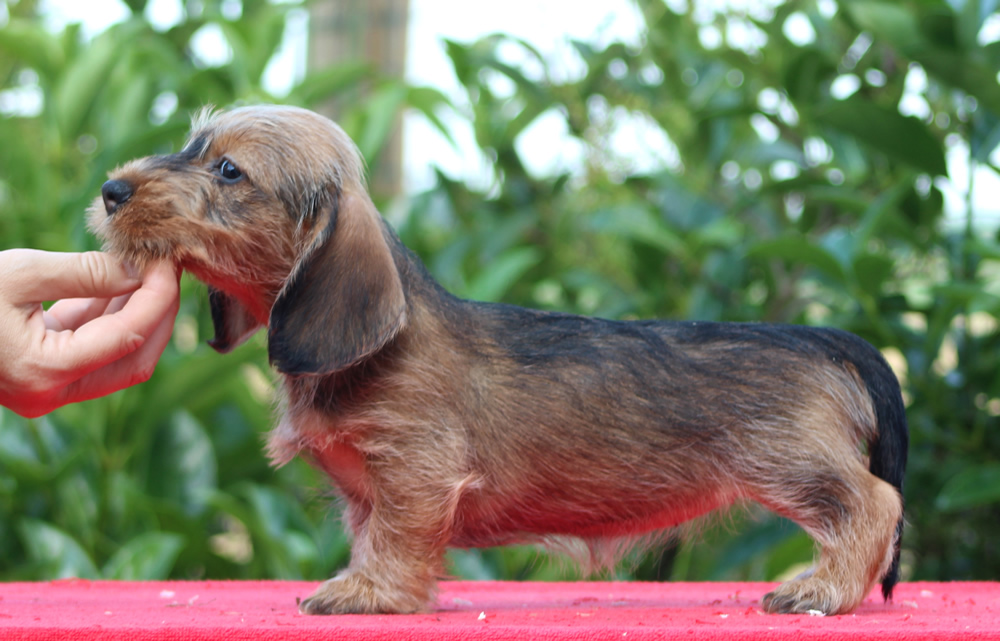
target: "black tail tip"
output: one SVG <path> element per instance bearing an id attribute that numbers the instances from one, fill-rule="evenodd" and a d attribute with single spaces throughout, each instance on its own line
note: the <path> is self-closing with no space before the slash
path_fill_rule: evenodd
<path id="1" fill-rule="evenodd" d="M 900 575 L 900 566 L 901 546 L 904 523 L 904 519 L 900 519 L 896 527 L 893 545 L 893 557 L 890 567 L 882 578 L 881 584 L 882 588 L 882 594 L 886 602 L 890 601 L 895 587 L 899 581 Z"/>
<path id="2" fill-rule="evenodd" d="M 885 602 L 892 600 L 893 591 L 899 580 L 899 559 L 897 555 L 888 571 L 882 579 L 881 586 L 881 591 Z"/>

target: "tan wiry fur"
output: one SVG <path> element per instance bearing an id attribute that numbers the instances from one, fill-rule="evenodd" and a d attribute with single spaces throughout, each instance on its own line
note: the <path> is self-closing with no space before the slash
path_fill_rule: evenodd
<path id="1" fill-rule="evenodd" d="M 302 109 L 263 106 L 199 114 L 182 152 L 136 160 L 116 170 L 89 214 L 90 225 L 111 251 L 141 266 L 152 258 L 170 258 L 209 285 L 216 335 L 211 344 L 224 353 L 266 327 L 271 362 L 283 376 L 282 416 L 270 439 L 269 454 L 277 465 L 301 454 L 328 474 L 347 504 L 345 520 L 355 537 L 350 565 L 300 605 L 306 613 L 415 612 L 430 608 L 447 546 L 486 546 L 528 541 L 582 541 L 597 565 L 613 562 L 631 543 L 659 540 L 658 533 L 735 502 L 754 501 L 799 523 L 823 547 L 814 570 L 777 588 L 761 602 L 768 612 L 848 612 L 857 606 L 880 578 L 887 597 L 896 581 L 906 430 L 898 384 L 876 350 L 850 333 L 788 326 L 653 322 L 624 323 L 458 300 L 441 289 L 383 221 L 366 194 L 358 151 L 336 124 Z"/>

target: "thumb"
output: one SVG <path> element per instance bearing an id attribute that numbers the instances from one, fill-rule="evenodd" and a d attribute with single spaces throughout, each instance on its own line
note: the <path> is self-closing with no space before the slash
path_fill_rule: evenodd
<path id="1" fill-rule="evenodd" d="M 33 304 L 66 298 L 83 298 L 87 297 L 106 298 L 117 296 L 135 290 L 140 284 L 140 280 L 130 275 L 126 269 L 119 261 L 108 254 L 100 252 L 62 253 L 23 249 L 0 252 L 0 272 L 9 302 L 16 304 Z"/>

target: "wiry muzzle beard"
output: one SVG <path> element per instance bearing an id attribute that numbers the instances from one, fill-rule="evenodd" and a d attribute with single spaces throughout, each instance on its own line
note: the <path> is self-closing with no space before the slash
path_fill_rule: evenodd
<path id="1" fill-rule="evenodd" d="M 151 234 L 136 234 L 124 232 L 113 225 L 104 212 L 104 206 L 99 198 L 88 209 L 88 228 L 102 243 L 103 251 L 113 254 L 121 260 L 135 267 L 140 273 L 145 271 L 148 265 L 152 262 L 163 260 L 179 263 L 177 247 L 170 240 Z"/>
<path id="2" fill-rule="evenodd" d="M 143 269 L 150 261 L 163 260 L 189 265 L 194 261 L 207 259 L 206 247 L 217 243 L 208 210 L 212 188 L 211 180 L 180 160 L 177 156 L 153 156 L 132 161 L 112 172 L 102 187 L 101 196 L 92 203 L 87 212 L 88 228 L 103 242 L 105 250 Z"/>

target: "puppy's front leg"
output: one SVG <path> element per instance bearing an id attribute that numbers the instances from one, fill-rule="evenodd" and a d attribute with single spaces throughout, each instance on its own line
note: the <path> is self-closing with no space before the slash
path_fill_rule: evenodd
<path id="1" fill-rule="evenodd" d="M 298 609 L 304 614 L 339 614 L 410 613 L 426 611 L 443 560 L 443 549 L 418 540 L 419 534 L 411 538 L 405 533 L 393 531 L 391 526 L 374 519 L 369 522 L 353 544 L 351 564 L 331 579 L 325 582 L 307 599 L 301 602 Z"/>
<path id="2" fill-rule="evenodd" d="M 387 492 L 384 486 L 374 483 L 375 495 L 362 502 L 352 502 L 345 517 L 355 534 L 350 564 L 336 576 L 322 584 L 313 595 L 300 604 L 299 609 L 303 614 L 406 613 L 426 611 L 434 591 L 437 578 L 443 574 L 443 562 L 449 527 L 447 513 L 442 511 L 441 496 L 416 482 L 398 488 L 399 494 Z"/>

